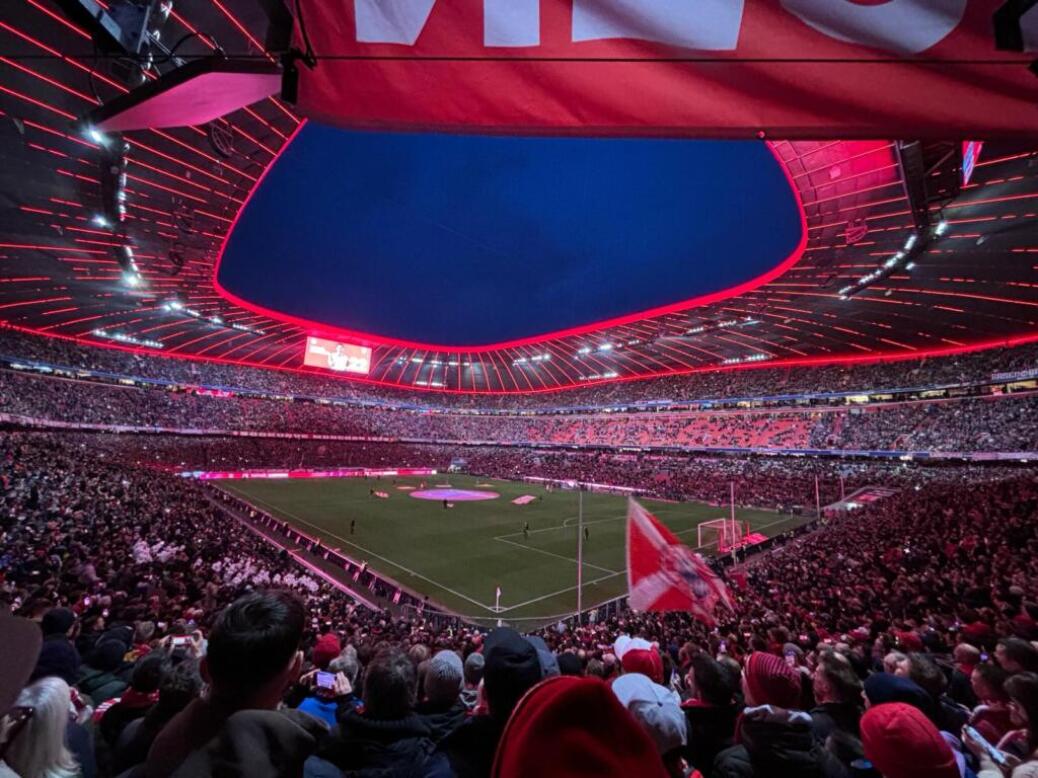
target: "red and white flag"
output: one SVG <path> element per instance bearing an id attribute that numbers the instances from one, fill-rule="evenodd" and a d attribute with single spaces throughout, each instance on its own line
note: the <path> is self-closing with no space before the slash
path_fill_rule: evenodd
<path id="1" fill-rule="evenodd" d="M 630 607 L 637 611 L 679 611 L 690 612 L 698 619 L 710 625 L 715 624 L 714 613 L 719 602 L 734 611 L 727 587 L 699 555 L 680 542 L 674 534 L 633 499 L 629 499 L 627 523 L 627 569 Z"/>

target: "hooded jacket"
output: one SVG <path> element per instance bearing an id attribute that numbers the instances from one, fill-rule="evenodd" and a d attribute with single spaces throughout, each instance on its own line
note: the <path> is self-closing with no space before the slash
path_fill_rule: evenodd
<path id="1" fill-rule="evenodd" d="M 737 736 L 740 743 L 723 751 L 715 759 L 711 778 L 845 778 L 846 771 L 839 761 L 818 743 L 813 732 L 811 717 L 805 712 L 785 709 L 765 705 L 744 710 Z"/>

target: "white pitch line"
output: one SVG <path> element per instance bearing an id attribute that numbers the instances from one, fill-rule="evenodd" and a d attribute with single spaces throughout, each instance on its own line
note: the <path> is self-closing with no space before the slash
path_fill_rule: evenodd
<path id="1" fill-rule="evenodd" d="M 494 539 L 509 544 L 519 548 L 539 553 L 568 561 L 576 564 L 578 560 L 560 554 L 531 546 L 525 545 L 500 537 Z M 583 565 L 612 574 L 619 574 L 616 571 L 586 562 Z"/>
<path id="2" fill-rule="evenodd" d="M 527 533 L 531 535 L 545 532 L 549 532 L 571 527 L 567 522 L 571 521 L 575 521 L 578 517 L 571 517 L 564 520 L 563 524 L 531 530 Z M 589 525 L 618 521 L 626 519 L 626 515 L 617 517 L 587 521 L 583 523 Z M 495 537 L 495 539 L 503 539 L 525 535 L 521 531 L 519 532 L 509 533 Z"/>
<path id="3" fill-rule="evenodd" d="M 494 608 L 478 601 L 468 596 L 450 588 L 422 574 L 409 569 L 394 561 L 369 550 L 341 536 L 331 532 L 325 528 L 314 524 L 288 511 L 273 505 L 261 499 L 249 496 L 251 497 L 242 497 L 248 501 L 255 501 L 278 513 L 288 516 L 326 535 L 333 537 L 362 552 L 385 562 L 413 576 L 421 579 L 475 605 L 479 606 L 492 613 L 496 612 Z"/>
<path id="4" fill-rule="evenodd" d="M 565 593 L 576 590 L 577 586 L 576 585 L 519 603 L 502 609 L 502 613 L 532 604 Z M 621 571 L 590 580 L 583 583 L 584 587 L 621 575 L 625 574 L 626 571 Z"/>

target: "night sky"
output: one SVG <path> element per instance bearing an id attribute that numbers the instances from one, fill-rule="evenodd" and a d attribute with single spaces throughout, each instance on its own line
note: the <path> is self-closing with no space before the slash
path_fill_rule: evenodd
<path id="1" fill-rule="evenodd" d="M 311 122 L 304 128 L 265 179 L 235 228 L 221 266 L 220 281 L 231 291 L 254 303 L 312 320 L 380 335 L 443 345 L 481 345 L 555 331 L 686 299 L 750 280 L 784 260 L 798 243 L 800 226 L 793 194 L 774 157 L 762 143 L 624 139 L 514 138 L 346 132 Z"/>

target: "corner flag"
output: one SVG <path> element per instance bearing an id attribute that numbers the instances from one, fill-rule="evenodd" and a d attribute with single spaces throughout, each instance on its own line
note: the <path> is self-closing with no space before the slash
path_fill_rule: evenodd
<path id="1" fill-rule="evenodd" d="M 676 536 L 632 498 L 628 502 L 626 553 L 630 608 L 639 611 L 685 611 L 712 627 L 715 622 L 713 614 L 719 602 L 734 611 L 727 587 L 705 562 L 702 557 L 681 543 Z"/>

